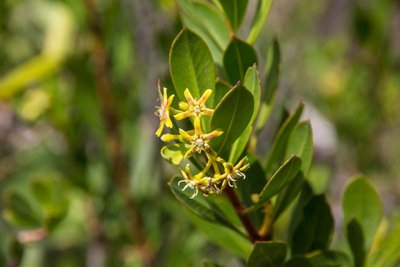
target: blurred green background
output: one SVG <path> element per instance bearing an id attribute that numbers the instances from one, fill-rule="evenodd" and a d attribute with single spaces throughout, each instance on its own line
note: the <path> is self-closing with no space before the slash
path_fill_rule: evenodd
<path id="1" fill-rule="evenodd" d="M 168 87 L 168 52 L 173 39 L 181 28 L 179 9 L 173 0 L 0 0 L 0 7 L 0 256 L 0 265 L 32 267 L 47 266 L 66 267 L 71 266 L 201 266 L 204 255 L 231 266 L 241 266 L 232 257 L 236 250 L 226 253 L 208 241 L 203 231 L 197 231 L 167 188 L 167 181 L 175 172 L 159 159 L 160 142 L 153 136 L 158 123 L 153 113 L 157 97 L 156 87 L 158 78 Z M 275 0 L 262 35 L 255 45 L 265 55 L 274 36 L 281 42 L 282 64 L 278 99 L 289 108 L 301 98 L 307 103 L 306 116 L 312 120 L 316 151 L 311 176 L 320 186 L 319 190 L 327 190 L 336 218 L 340 218 L 339 205 L 343 186 L 351 176 L 361 172 L 372 178 L 382 196 L 387 214 L 397 214 L 400 198 L 400 3 L 396 0 L 325 0 L 321 1 Z M 248 13 L 238 36 L 244 38 L 255 10 L 257 1 L 249 1 Z M 261 69 L 266 62 L 261 58 Z"/>

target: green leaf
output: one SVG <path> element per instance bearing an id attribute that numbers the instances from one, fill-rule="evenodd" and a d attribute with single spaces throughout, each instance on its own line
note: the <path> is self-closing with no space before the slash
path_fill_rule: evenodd
<path id="1" fill-rule="evenodd" d="M 244 80 L 244 84 L 243 82 L 244 87 L 252 93 L 254 98 L 254 110 L 253 115 L 251 121 L 252 124 L 257 116 L 260 106 L 261 85 L 256 65 L 253 66 L 248 68 L 245 75 Z"/>
<path id="2" fill-rule="evenodd" d="M 184 145 L 180 144 L 174 144 L 172 145 L 165 146 L 161 149 L 161 153 L 162 157 L 171 163 L 175 165 L 179 165 L 181 161 L 182 161 L 187 150 Z"/>
<path id="3" fill-rule="evenodd" d="M 294 232 L 292 240 L 292 254 L 304 254 L 318 249 L 323 250 L 328 248 L 332 238 L 334 223 L 332 214 L 328 203 L 327 203 L 325 195 L 319 195 L 311 198 L 311 199 L 305 206 L 303 210 L 303 218 L 302 220 Z"/>
<path id="4" fill-rule="evenodd" d="M 274 170 L 279 164 L 284 156 L 290 135 L 296 126 L 300 118 L 304 105 L 300 102 L 296 109 L 294 113 L 286 119 L 284 123 L 280 128 L 274 141 L 266 163 L 265 168 L 267 175 L 274 171 Z"/>
<path id="5" fill-rule="evenodd" d="M 244 80 L 244 87 L 252 93 L 254 98 L 254 109 L 252 117 L 248 126 L 244 132 L 235 142 L 232 147 L 231 153 L 229 157 L 229 161 L 234 163 L 238 160 L 245 149 L 251 135 L 253 127 L 253 123 L 257 116 L 260 105 L 260 95 L 261 87 L 256 66 L 255 66 L 249 68 L 246 73 Z"/>
<path id="6" fill-rule="evenodd" d="M 300 157 L 302 161 L 301 171 L 302 171 L 304 175 L 307 175 L 312 161 L 313 155 L 313 145 L 312 132 L 311 125 L 309 121 L 305 122 L 299 123 L 292 133 L 289 139 L 288 144 L 286 151 L 286 159 L 290 155 L 294 154 Z"/>
<path id="7" fill-rule="evenodd" d="M 254 103 L 253 96 L 249 91 L 239 84 L 238 84 L 228 92 L 228 94 L 224 97 L 216 108 L 210 122 L 210 126 L 211 130 L 220 129 L 224 132 L 221 136 L 215 139 L 211 144 L 218 153 L 228 150 L 232 144 L 243 132 L 247 128 L 252 116 L 254 108 Z"/>
<path id="8" fill-rule="evenodd" d="M 254 43 L 260 34 L 267 18 L 272 5 L 273 0 L 259 0 L 255 15 L 253 20 L 252 23 L 251 29 L 248 37 L 247 40 L 250 44 L 254 44 Z"/>
<path id="9" fill-rule="evenodd" d="M 41 216 L 34 210 L 32 206 L 23 196 L 18 193 L 14 191 L 9 191 L 5 193 L 4 206 L 4 211 L 3 211 L 5 219 L 12 224 L 17 227 L 28 228 L 35 228 L 41 226 L 42 220 Z"/>
<path id="10" fill-rule="evenodd" d="M 187 212 L 186 213 L 190 219 L 201 232 L 204 233 L 211 242 L 221 247 L 227 251 L 232 253 L 242 258 L 247 258 L 251 251 L 252 245 L 248 239 L 229 229 L 215 223 L 211 223 L 196 216 L 195 217 L 193 213 Z"/>
<path id="11" fill-rule="evenodd" d="M 295 256 L 287 262 L 285 263 L 284 267 L 314 267 L 314 266 L 310 261 L 310 260 L 304 257 L 300 256 Z"/>
<path id="12" fill-rule="evenodd" d="M 264 203 L 283 190 L 287 186 L 289 185 L 296 176 L 301 166 L 301 159 L 294 155 L 293 155 L 284 163 L 280 167 L 272 176 L 264 187 L 259 195 L 259 201 L 254 206 L 249 209 L 252 210 L 259 208 Z"/>
<path id="13" fill-rule="evenodd" d="M 233 86 L 231 85 L 227 82 L 223 80 L 219 79 L 218 78 L 216 84 L 215 88 L 215 92 L 214 96 L 215 100 L 215 105 L 218 105 L 223 98 L 230 90 Z"/>
<path id="14" fill-rule="evenodd" d="M 364 238 L 363 233 L 360 222 L 355 218 L 354 218 L 350 220 L 350 221 L 347 225 L 347 236 L 350 247 L 353 255 L 354 263 L 354 267 L 364 267 L 365 258 L 366 252 L 364 248 Z"/>
<path id="15" fill-rule="evenodd" d="M 257 63 L 257 56 L 255 51 L 250 45 L 243 41 L 235 37 L 233 37 L 230 42 L 224 54 L 223 59 L 223 65 L 227 75 L 229 83 L 236 84 L 239 80 L 243 82 L 247 69 Z"/>
<path id="16" fill-rule="evenodd" d="M 287 252 L 287 247 L 285 243 L 277 241 L 265 241 L 263 242 L 256 242 L 252 252 L 251 253 L 247 263 L 247 267 L 271 267 L 280 266 L 284 262 Z"/>
<path id="17" fill-rule="evenodd" d="M 304 178 L 302 172 L 298 172 L 297 174 L 290 183 L 290 184 L 281 191 L 276 200 L 274 207 L 274 221 L 276 221 L 279 217 L 294 200 L 297 196 L 302 188 L 304 183 Z"/>
<path id="18" fill-rule="evenodd" d="M 183 24 L 202 38 L 210 49 L 210 50 L 215 62 L 222 67 L 222 60 L 223 54 L 229 42 L 229 37 L 230 35 L 229 28 L 222 13 L 216 8 L 208 3 L 188 0 L 177 0 L 178 5 L 180 8 L 180 13 L 182 18 Z"/>
<path id="19" fill-rule="evenodd" d="M 276 93 L 278 87 L 280 70 L 281 64 L 281 58 L 279 44 L 277 40 L 278 39 L 274 39 L 271 47 L 269 48 L 267 61 L 266 66 L 267 75 L 263 95 L 262 101 L 270 105 Z"/>
<path id="20" fill-rule="evenodd" d="M 214 222 L 218 221 L 214 213 L 207 203 L 203 202 L 199 200 L 200 198 L 198 197 L 191 199 L 188 193 L 184 192 L 178 185 L 178 182 L 183 179 L 179 177 L 173 177 L 169 183 L 170 188 L 175 197 L 186 207 L 198 216 L 203 219 L 210 222 Z M 186 189 L 189 190 L 191 189 Z"/>
<path id="21" fill-rule="evenodd" d="M 352 265 L 351 264 L 347 255 L 341 252 L 337 251 L 319 251 L 315 253 L 308 256 L 309 259 L 313 266 L 320 267 L 349 267 Z"/>
<path id="22" fill-rule="evenodd" d="M 220 4 L 222 5 L 223 9 L 229 20 L 233 31 L 236 31 L 239 27 L 240 26 L 244 16 L 246 12 L 246 9 L 248 4 L 248 0 L 219 0 Z"/>
<path id="23" fill-rule="evenodd" d="M 382 218 L 383 213 L 382 206 L 379 196 L 375 188 L 367 178 L 362 176 L 351 181 L 346 188 L 343 196 L 342 205 L 344 213 L 344 221 L 347 225 L 352 218 L 357 218 L 361 224 L 365 239 L 365 248 L 368 249 L 372 241 L 379 224 Z"/>
<path id="24" fill-rule="evenodd" d="M 184 28 L 177 36 L 172 45 L 170 53 L 170 70 L 171 76 L 177 95 L 180 100 L 185 100 L 184 95 L 184 91 L 187 87 L 193 96 L 194 97 L 199 98 L 206 89 L 214 89 L 215 83 L 215 68 L 211 54 L 207 46 L 201 38 L 194 33 Z M 211 97 L 208 102 L 212 107 L 213 103 L 213 98 Z"/>

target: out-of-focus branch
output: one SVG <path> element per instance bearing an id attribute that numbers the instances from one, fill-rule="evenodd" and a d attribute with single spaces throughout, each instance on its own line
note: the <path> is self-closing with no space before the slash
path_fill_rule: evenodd
<path id="1" fill-rule="evenodd" d="M 115 103 L 112 92 L 111 80 L 109 70 L 109 57 L 106 50 L 102 30 L 100 18 L 93 0 L 85 0 L 84 2 L 86 7 L 89 26 L 90 30 L 93 35 L 93 43 L 91 49 L 91 53 L 93 64 L 96 86 L 96 92 L 106 130 L 108 155 L 111 163 L 111 174 L 118 189 L 124 199 L 129 220 L 131 223 L 131 233 L 134 244 L 140 252 L 144 264 L 150 265 L 152 260 L 152 254 L 147 245 L 146 237 L 145 237 L 141 215 L 135 202 L 132 198 L 129 191 L 128 167 L 123 155 L 122 146 L 122 142 L 119 130 L 120 123 Z"/>

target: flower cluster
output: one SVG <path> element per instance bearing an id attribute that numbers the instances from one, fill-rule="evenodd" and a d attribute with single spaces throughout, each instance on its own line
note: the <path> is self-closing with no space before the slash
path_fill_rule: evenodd
<path id="1" fill-rule="evenodd" d="M 179 109 L 172 109 L 171 104 L 175 95 L 167 96 L 167 88 L 163 87 L 163 93 L 159 87 L 160 103 L 155 113 L 160 118 L 160 125 L 156 134 L 162 141 L 167 142 L 174 141 L 184 146 L 184 158 L 188 159 L 192 162 L 197 162 L 196 166 L 202 166 L 196 174 L 192 173 L 191 165 L 188 163 L 185 168 L 180 170 L 183 180 L 179 181 L 178 185 L 184 184 L 182 191 L 188 188 L 193 189 L 192 199 L 201 191 L 205 196 L 212 194 L 218 194 L 227 186 L 236 187 L 236 183 L 239 178 L 246 178 L 244 171 L 248 169 L 249 165 L 247 157 L 242 158 L 236 165 L 226 161 L 217 154 L 212 148 L 210 144 L 211 140 L 222 135 L 223 131 L 219 130 L 215 130 L 208 133 L 204 133 L 204 128 L 202 124 L 204 123 L 203 116 L 212 116 L 214 110 L 206 107 L 206 103 L 212 93 L 212 89 L 207 89 L 199 99 L 194 98 L 188 88 L 183 92 L 186 100 L 179 103 Z M 161 136 L 164 126 L 170 128 L 174 127 L 170 115 L 172 112 L 174 120 L 179 121 L 188 118 L 193 125 L 193 129 L 189 130 L 185 130 L 178 128 L 177 134 L 164 134 Z"/>

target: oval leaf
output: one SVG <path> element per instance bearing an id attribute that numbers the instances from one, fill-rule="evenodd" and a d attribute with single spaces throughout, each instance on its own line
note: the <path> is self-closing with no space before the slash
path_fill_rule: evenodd
<path id="1" fill-rule="evenodd" d="M 287 248 L 286 244 L 282 242 L 272 241 L 268 241 L 264 242 L 256 242 L 252 252 L 251 253 L 247 263 L 247 267 L 270 267 L 281 266 L 285 259 L 287 252 Z"/>
<path id="2" fill-rule="evenodd" d="M 251 46 L 245 42 L 235 37 L 233 37 L 226 50 L 223 57 L 223 65 L 228 77 L 228 81 L 233 84 L 237 83 L 239 81 L 243 81 L 247 70 L 250 67 L 254 64 L 257 64 L 257 58 L 255 50 Z"/>
<path id="3" fill-rule="evenodd" d="M 279 164 L 283 159 L 288 142 L 290 136 L 293 130 L 296 126 L 300 118 L 301 114 L 303 110 L 304 105 L 301 101 L 296 109 L 294 113 L 286 119 L 284 123 L 280 128 L 274 141 L 266 163 L 265 168 L 267 175 L 273 172 L 274 170 Z"/>
<path id="4" fill-rule="evenodd" d="M 290 155 L 294 154 L 300 157 L 302 161 L 301 171 L 302 171 L 304 175 L 307 175 L 309 169 L 312 161 L 313 155 L 313 144 L 311 124 L 308 120 L 307 122 L 303 122 L 298 124 L 291 135 L 289 139 L 287 148 L 286 153 L 286 158 Z"/>
<path id="5" fill-rule="evenodd" d="M 301 166 L 301 159 L 294 155 L 293 155 L 274 173 L 260 193 L 258 202 L 254 205 L 248 209 L 248 212 L 252 212 L 260 207 L 267 201 L 280 192 L 287 186 L 289 185 L 296 176 Z"/>
<path id="6" fill-rule="evenodd" d="M 216 138 L 212 144 L 215 150 L 219 153 L 224 150 L 228 150 L 233 142 L 240 136 L 247 127 L 251 119 L 254 108 L 254 102 L 252 94 L 242 86 L 238 84 L 228 92 L 228 94 L 224 97 L 216 108 L 211 120 L 210 126 L 211 130 L 220 129 L 224 132 L 220 137 Z"/>
<path id="7" fill-rule="evenodd" d="M 365 241 L 366 249 L 368 249 L 372 241 L 383 214 L 382 205 L 378 194 L 376 190 L 369 180 L 365 177 L 359 177 L 350 182 L 350 183 L 346 188 L 343 197 L 342 203 L 345 223 L 348 224 L 352 218 L 357 218 L 361 224 L 365 237 Z"/>
<path id="8" fill-rule="evenodd" d="M 229 32 L 228 26 L 222 13 L 216 8 L 209 3 L 185 0 L 177 0 L 177 3 L 180 8 L 180 14 L 184 25 L 186 26 L 200 36 L 205 42 L 209 48 L 215 61 L 218 65 L 222 66 L 222 60 L 223 54 L 229 42 L 230 33 Z"/>
<path id="9" fill-rule="evenodd" d="M 243 19 L 248 4 L 248 0 L 219 0 L 219 1 L 223 8 L 225 13 L 229 20 L 232 28 L 235 32 L 238 29 Z"/>
<path id="10" fill-rule="evenodd" d="M 184 95 L 184 90 L 188 88 L 193 96 L 194 97 L 199 98 L 206 89 L 214 89 L 215 83 L 215 68 L 211 54 L 207 46 L 201 38 L 194 33 L 184 28 L 177 36 L 172 45 L 170 53 L 170 70 L 171 76 L 177 95 L 180 100 L 185 100 Z M 212 107 L 213 102 L 213 98 L 209 98 L 209 103 Z"/>
<path id="11" fill-rule="evenodd" d="M 294 232 L 292 240 L 292 252 L 295 254 L 304 254 L 316 250 L 323 250 L 328 248 L 331 240 L 332 239 L 334 223 L 329 204 L 327 203 L 325 195 L 319 195 L 311 198 L 311 200 L 307 203 L 303 209 L 303 218 L 302 220 Z"/>
<path id="12" fill-rule="evenodd" d="M 364 246 L 364 237 L 360 222 L 355 218 L 353 218 L 347 225 L 347 236 L 350 247 L 352 252 L 354 263 L 354 267 L 364 267 L 365 256 L 366 252 Z"/>
<path id="13" fill-rule="evenodd" d="M 280 53 L 280 48 L 277 39 L 274 39 L 273 44 L 272 42 L 272 47 L 269 48 L 267 62 L 266 71 L 267 69 L 266 80 L 262 101 L 270 105 L 273 100 L 275 95 L 278 88 L 279 77 L 281 64 Z"/>

